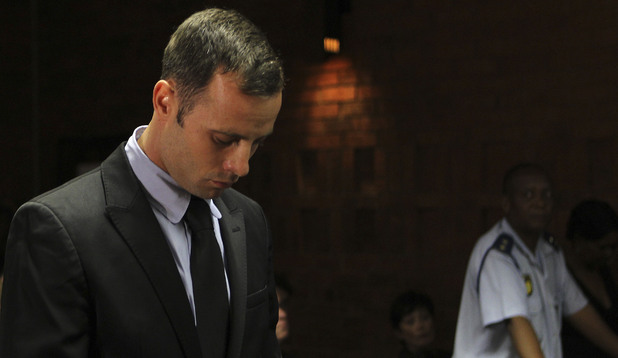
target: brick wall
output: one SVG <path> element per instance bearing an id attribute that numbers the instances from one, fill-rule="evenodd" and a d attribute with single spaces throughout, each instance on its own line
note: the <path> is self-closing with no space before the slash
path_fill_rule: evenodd
<path id="1" fill-rule="evenodd" d="M 342 18 L 342 54 L 326 57 L 320 50 L 324 14 L 321 2 L 310 0 L 263 0 L 251 2 L 236 1 L 207 2 L 238 8 L 262 27 L 285 58 L 289 81 L 275 133 L 253 160 L 250 174 L 238 186 L 265 206 L 276 241 L 276 264 L 296 288 L 289 308 L 293 334 L 287 344 L 301 357 L 394 357 L 399 347 L 388 324 L 389 303 L 400 292 L 413 287 L 428 292 L 437 303 L 438 345 L 451 348 L 465 264 L 475 239 L 500 217 L 498 190 L 503 172 L 518 161 L 531 160 L 544 164 L 554 176 L 559 201 L 552 230 L 561 236 L 569 208 L 584 197 L 597 196 L 618 207 L 616 168 L 618 94 L 617 90 L 618 4 L 578 0 L 562 4 L 551 2 L 452 2 L 388 0 L 383 2 L 354 0 Z M 3 26 L 2 47 L 11 50 L 2 71 L 14 95 L 0 99 L 9 114 L 0 123 L 2 159 L 8 169 L 0 188 L 3 202 L 13 205 L 71 175 L 74 162 L 98 159 L 116 139 L 127 137 L 134 126 L 148 121 L 150 114 L 150 91 L 158 76 L 161 52 L 173 26 L 203 3 L 195 1 L 157 2 L 110 6 L 100 0 L 86 4 L 68 1 L 62 6 L 40 5 L 40 139 L 34 144 L 30 124 L 31 90 L 28 67 L 31 36 L 23 19 L 29 17 L 28 6 L 9 1 L 0 5 Z M 35 167 L 41 171 L 40 185 L 33 190 L 31 183 Z M 39 146 L 37 166 L 29 150 Z M 86 154 L 71 157 L 80 148 Z"/>
<path id="2" fill-rule="evenodd" d="M 488 4 L 476 2 L 382 1 L 352 1 L 350 12 L 343 17 L 343 55 L 292 67 L 291 80 L 276 136 L 277 143 L 269 154 L 271 163 L 286 162 L 274 175 L 284 177 L 276 188 L 287 192 L 271 191 L 265 196 L 277 241 L 277 264 L 299 286 L 291 312 L 294 333 L 290 344 L 309 357 L 369 357 L 394 356 L 398 346 L 387 323 L 389 303 L 400 292 L 412 287 L 431 293 L 438 307 L 439 345 L 451 348 L 465 264 L 474 241 L 500 217 L 499 194 L 502 175 L 507 168 L 521 161 L 539 161 L 553 173 L 558 195 L 558 207 L 552 230 L 561 236 L 569 209 L 579 200 L 593 195 L 617 204 L 615 171 L 617 94 L 611 87 L 618 77 L 615 65 L 618 27 L 612 22 L 618 8 L 615 4 L 529 2 Z"/>

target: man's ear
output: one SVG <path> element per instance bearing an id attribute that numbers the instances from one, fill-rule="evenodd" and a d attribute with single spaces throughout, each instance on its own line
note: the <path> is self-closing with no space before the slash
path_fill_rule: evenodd
<path id="1" fill-rule="evenodd" d="M 178 97 L 174 87 L 175 87 L 175 83 L 173 81 L 159 80 L 156 84 L 153 90 L 153 105 L 154 111 L 161 120 L 166 120 L 173 117 L 175 119 L 178 108 Z"/>

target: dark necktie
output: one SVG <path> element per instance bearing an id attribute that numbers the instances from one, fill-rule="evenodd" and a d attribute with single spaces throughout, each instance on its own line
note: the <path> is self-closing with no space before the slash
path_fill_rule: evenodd
<path id="1" fill-rule="evenodd" d="M 204 358 L 224 358 L 226 353 L 228 330 L 228 316 L 229 312 L 227 291 L 223 263 L 219 246 L 215 236 L 210 209 L 207 202 L 200 198 L 192 196 L 189 206 L 185 215 L 185 219 L 191 230 L 192 244 L 190 261 L 198 334 Z"/>

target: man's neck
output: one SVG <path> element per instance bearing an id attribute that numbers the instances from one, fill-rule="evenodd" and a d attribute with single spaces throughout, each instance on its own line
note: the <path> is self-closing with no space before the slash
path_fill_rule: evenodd
<path id="1" fill-rule="evenodd" d="M 535 252 L 536 247 L 539 239 L 541 237 L 542 233 L 534 232 L 522 232 L 514 229 L 517 234 L 531 252 Z"/>
<path id="2" fill-rule="evenodd" d="M 520 228 L 515 227 L 513 223 L 509 219 L 505 217 L 506 221 L 510 227 L 517 235 L 530 251 L 533 252 L 535 251 L 539 238 L 542 236 L 543 232 L 541 232 L 530 230 L 523 230 Z"/>

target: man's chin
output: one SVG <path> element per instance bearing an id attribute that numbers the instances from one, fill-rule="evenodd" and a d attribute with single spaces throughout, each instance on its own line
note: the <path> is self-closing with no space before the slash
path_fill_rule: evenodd
<path id="1" fill-rule="evenodd" d="M 199 191 L 195 195 L 201 198 L 206 199 L 213 199 L 218 197 L 222 194 L 225 189 L 219 188 L 207 188 Z"/>
<path id="2" fill-rule="evenodd" d="M 528 218 L 527 226 L 529 231 L 533 232 L 544 233 L 547 229 L 548 228 L 551 221 L 551 218 L 544 217 L 540 216 L 536 216 L 529 219 Z"/>

